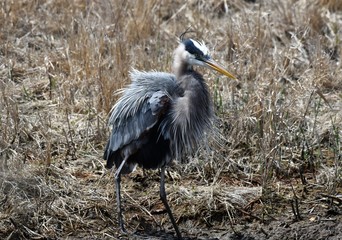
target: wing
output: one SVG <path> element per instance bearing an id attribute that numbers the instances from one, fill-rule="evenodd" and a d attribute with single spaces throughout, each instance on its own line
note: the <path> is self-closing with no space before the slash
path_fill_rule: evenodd
<path id="1" fill-rule="evenodd" d="M 166 112 L 172 99 L 178 94 L 179 88 L 175 80 L 175 76 L 171 74 L 158 72 L 140 72 L 135 70 L 131 72 L 132 83 L 126 88 L 120 91 L 123 95 L 114 106 L 108 123 L 112 126 L 112 131 L 103 158 L 107 160 L 107 166 L 111 167 L 116 159 L 112 159 L 111 155 L 139 138 L 153 127 Z"/>

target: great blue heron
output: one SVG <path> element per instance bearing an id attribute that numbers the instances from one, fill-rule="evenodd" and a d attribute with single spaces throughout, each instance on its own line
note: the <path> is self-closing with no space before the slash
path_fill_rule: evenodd
<path id="1" fill-rule="evenodd" d="M 165 167 L 174 159 L 179 159 L 185 154 L 190 154 L 196 149 L 207 131 L 211 129 L 214 116 L 213 106 L 208 88 L 201 74 L 192 69 L 194 65 L 203 66 L 213 69 L 235 80 L 235 77 L 217 63 L 210 57 L 208 49 L 203 42 L 183 38 L 174 53 L 173 74 L 161 72 L 141 72 L 134 69 L 131 74 L 132 83 L 121 91 L 122 95 L 113 108 L 110 116 L 109 123 L 112 127 L 112 132 L 105 150 L 104 157 L 107 162 L 107 167 L 111 168 L 115 163 L 117 169 L 115 173 L 118 220 L 121 230 L 125 232 L 121 205 L 120 186 L 121 174 L 131 173 L 137 165 L 147 169 L 153 169 L 160 168 L 160 197 L 169 216 L 178 238 L 182 237 L 168 203 L 165 190 Z"/>

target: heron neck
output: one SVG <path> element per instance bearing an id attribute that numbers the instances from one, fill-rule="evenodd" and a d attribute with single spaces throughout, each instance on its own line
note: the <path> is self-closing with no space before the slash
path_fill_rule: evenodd
<path id="1" fill-rule="evenodd" d="M 182 76 L 186 75 L 189 71 L 193 71 L 193 68 L 191 64 L 190 64 L 179 55 L 175 54 L 175 56 L 173 64 L 173 72 L 176 76 L 176 80 L 177 78 L 179 80 Z"/>
<path id="2" fill-rule="evenodd" d="M 173 69 L 174 74 L 176 75 L 176 79 L 178 79 L 178 80 L 183 76 L 187 74 L 188 72 L 193 71 L 193 69 L 192 65 L 182 62 L 184 63 L 176 64 L 174 64 Z"/>
<path id="3" fill-rule="evenodd" d="M 185 48 L 183 44 L 180 44 L 174 53 L 174 60 L 172 68 L 173 68 L 173 72 L 176 76 L 176 79 L 180 79 L 180 77 L 184 75 L 188 72 L 193 70 L 192 65 L 190 65 L 185 59 L 187 58 L 184 56 L 185 52 Z"/>

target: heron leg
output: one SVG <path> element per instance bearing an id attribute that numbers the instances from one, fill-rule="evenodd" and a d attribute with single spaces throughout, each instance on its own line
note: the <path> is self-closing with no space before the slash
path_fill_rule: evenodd
<path id="1" fill-rule="evenodd" d="M 161 177 L 160 182 L 160 197 L 165 207 L 171 221 L 174 228 L 176 232 L 177 236 L 178 239 L 182 239 L 182 237 L 178 227 L 172 213 L 167 200 L 167 197 L 165 189 L 165 167 L 162 167 L 160 177 Z"/>
<path id="2" fill-rule="evenodd" d="M 125 158 L 122 162 L 119 167 L 116 171 L 115 173 L 116 191 L 117 209 L 119 226 L 120 226 L 122 232 L 126 233 L 126 231 L 124 225 L 123 217 L 122 213 L 121 200 L 121 191 L 120 187 L 121 179 L 121 170 L 126 161 L 127 158 Z"/>

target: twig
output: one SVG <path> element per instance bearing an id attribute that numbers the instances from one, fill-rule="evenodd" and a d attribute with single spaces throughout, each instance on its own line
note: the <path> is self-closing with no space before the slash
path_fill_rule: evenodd
<path id="1" fill-rule="evenodd" d="M 143 206 L 142 205 L 137 203 L 125 190 L 124 193 L 136 206 L 137 206 L 144 212 L 148 214 L 146 215 L 149 215 L 158 226 L 161 227 L 159 223 L 156 220 L 149 210 L 148 210 Z"/>
<path id="2" fill-rule="evenodd" d="M 261 218 L 250 213 L 240 208 L 235 206 L 234 208 L 235 208 L 244 214 L 245 214 L 262 222 L 262 219 Z"/>
<path id="3" fill-rule="evenodd" d="M 163 27 L 165 26 L 173 19 L 182 11 L 186 8 L 187 4 L 188 3 L 183 4 L 177 11 L 178 12 L 176 12 L 166 21 L 162 24 L 162 28 L 164 29 Z"/>
<path id="4" fill-rule="evenodd" d="M 330 199 L 335 200 L 340 204 L 338 205 L 342 204 L 342 199 L 338 197 L 331 195 L 323 193 L 319 194 L 323 197 L 332 198 Z"/>

